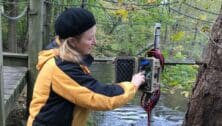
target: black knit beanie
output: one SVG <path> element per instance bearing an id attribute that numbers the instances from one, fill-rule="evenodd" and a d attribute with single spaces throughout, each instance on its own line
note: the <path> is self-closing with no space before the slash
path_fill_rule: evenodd
<path id="1" fill-rule="evenodd" d="M 57 35 L 62 39 L 68 38 L 69 37 L 73 37 L 81 34 L 89 29 L 96 24 L 95 18 L 94 18 L 93 14 L 85 9 L 81 8 L 70 8 L 68 9 L 67 9 L 59 15 L 59 16 L 56 20 L 55 25 L 55 29 L 56 35 Z"/>

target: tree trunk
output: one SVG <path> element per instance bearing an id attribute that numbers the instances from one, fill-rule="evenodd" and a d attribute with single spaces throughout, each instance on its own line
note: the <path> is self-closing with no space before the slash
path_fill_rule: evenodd
<path id="1" fill-rule="evenodd" d="M 203 61 L 205 64 L 201 66 L 200 67 L 196 83 L 192 91 L 192 96 L 191 94 L 190 100 L 188 104 L 188 109 L 186 113 L 185 118 L 183 125 L 184 126 L 222 126 L 222 7 L 220 13 L 220 14 L 213 26 L 211 32 L 209 42 L 206 48 L 203 52 Z"/>

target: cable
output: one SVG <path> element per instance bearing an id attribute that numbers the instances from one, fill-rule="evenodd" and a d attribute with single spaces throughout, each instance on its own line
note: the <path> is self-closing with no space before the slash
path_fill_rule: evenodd
<path id="1" fill-rule="evenodd" d="M 111 10 L 120 10 L 117 8 L 109 8 L 101 6 L 90 4 L 86 3 L 88 4 L 84 4 L 90 6 L 90 7 L 94 7 L 99 8 Z"/>
<path id="2" fill-rule="evenodd" d="M 15 5 L 22 4 L 29 4 L 29 2 L 12 2 L 6 1 L 2 1 L 0 4 L 15 4 L 13 5 L 17 4 Z"/>
<path id="3" fill-rule="evenodd" d="M 217 13 L 205 10 L 194 6 L 187 3 L 182 3 L 188 6 L 197 10 L 211 14 L 215 15 L 219 15 L 221 14 Z"/>
<path id="4" fill-rule="evenodd" d="M 176 2 L 169 3 L 163 4 L 159 4 L 147 5 L 143 5 L 131 4 L 127 4 L 129 5 L 142 6 L 142 8 L 136 9 L 134 8 L 133 10 L 137 10 L 148 9 L 158 7 L 162 5 L 168 5 L 178 3 L 178 1 Z M 111 10 L 118 10 L 122 8 L 117 8 L 103 7 L 93 4 L 90 4 L 86 3 L 85 5 L 93 7 L 106 9 Z M 61 4 L 53 2 L 47 1 L 45 1 L 45 3 L 58 6 L 79 6 L 81 5 L 72 4 L 68 4 L 70 5 L 66 4 Z M 132 10 L 131 8 L 126 8 L 128 7 L 124 8 L 128 11 Z"/>
<path id="5" fill-rule="evenodd" d="M 169 7 L 170 10 L 174 10 L 173 11 L 185 16 L 192 19 L 198 20 L 203 22 L 212 23 L 213 23 L 213 22 L 206 20 L 202 20 L 198 18 L 194 17 L 191 16 L 181 12 L 173 8 Z"/>
<path id="6" fill-rule="evenodd" d="M 2 12 L 1 13 L 3 16 L 11 20 L 16 20 L 20 18 L 26 14 L 27 10 L 28 7 L 25 7 L 22 13 L 19 15 L 15 17 L 13 17 L 9 16 Z"/>
<path id="7" fill-rule="evenodd" d="M 71 6 L 77 6 L 75 7 L 79 6 L 80 7 L 82 5 L 71 4 L 67 5 L 69 4 L 61 4 L 49 1 L 44 1 L 44 3 L 52 5 L 61 6 L 68 6 L 66 7 Z"/>
<path id="8" fill-rule="evenodd" d="M 61 4 L 47 1 L 44 2 L 51 5 L 64 6 L 79 6 L 81 5 L 72 4 L 68 4 L 70 5 L 66 4 Z M 97 5 L 91 4 L 86 3 L 85 5 L 87 5 L 93 7 L 106 9 L 111 10 L 120 10 L 117 8 L 112 8 L 102 7 Z"/>
<path id="9" fill-rule="evenodd" d="M 118 24 L 121 25 L 149 25 L 154 23 L 126 23 L 122 22 Z M 110 22 L 109 22 L 101 20 L 97 20 L 98 24 L 110 24 L 110 25 L 114 23 Z"/>
<path id="10" fill-rule="evenodd" d="M 149 4 L 145 5 L 147 4 L 141 5 L 143 4 L 137 4 L 131 3 L 131 5 L 141 6 L 145 7 L 143 6 L 149 6 L 149 8 L 141 8 L 144 9 L 149 9 L 155 7 L 157 7 L 161 5 L 168 5 L 172 4 L 179 3 L 179 1 L 175 1 L 175 2 L 163 4 L 157 4 L 153 5 Z M 183 13 L 173 8 L 169 7 L 169 8 L 175 12 L 176 12 L 192 19 L 198 20 L 204 22 L 213 23 L 213 22 L 205 20 L 202 20 L 195 17 L 193 17 L 189 15 Z M 102 7 L 97 5 L 91 4 L 85 4 L 92 7 L 93 7 L 105 9 L 112 10 L 118 10 L 120 9 L 116 8 Z M 44 2 L 52 5 L 65 6 L 80 6 L 78 5 L 74 5 L 74 4 L 72 5 L 60 4 L 48 1 L 46 1 Z M 215 14 L 217 13 L 207 11 L 193 6 L 186 3 L 184 3 L 184 4 L 193 8 L 195 8 L 201 11 L 207 12 L 210 13 Z M 103 0 L 103 1 L 115 3 L 119 3 L 118 2 L 107 0 Z M 129 10 L 131 9 L 127 9 L 125 10 Z M 139 10 L 141 9 L 137 9 L 135 10 Z M 126 4 L 125 2 L 124 4 Z M 129 3 L 128 5 L 130 5 Z"/>
<path id="11" fill-rule="evenodd" d="M 167 3 L 161 4 L 163 3 L 157 4 L 141 4 L 129 3 L 131 4 L 128 3 L 124 3 L 123 1 L 123 5 L 129 5 L 142 6 L 154 6 L 167 5 L 179 3 L 179 1 L 174 1 L 176 2 Z M 117 4 L 118 2 L 107 0 L 103 0 L 103 1 Z"/>

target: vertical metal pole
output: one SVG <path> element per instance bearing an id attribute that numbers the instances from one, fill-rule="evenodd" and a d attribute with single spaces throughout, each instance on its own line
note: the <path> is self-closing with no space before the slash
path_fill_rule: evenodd
<path id="1" fill-rule="evenodd" d="M 154 49 L 159 49 L 160 47 L 160 32 L 161 24 L 160 23 L 156 23 L 155 25 L 154 32 Z"/>
<path id="2" fill-rule="evenodd" d="M 0 124 L 1 126 L 5 126 L 5 118 L 4 103 L 4 88 L 3 73 L 3 50 L 2 35 L 2 29 L 1 20 L 1 16 L 3 9 L 3 8 L 2 4 L 1 4 L 0 5 L 0 103 L 1 101 L 0 106 Z M 1 3 L 2 3 L 2 0 L 0 0 L 0 3 Z"/>

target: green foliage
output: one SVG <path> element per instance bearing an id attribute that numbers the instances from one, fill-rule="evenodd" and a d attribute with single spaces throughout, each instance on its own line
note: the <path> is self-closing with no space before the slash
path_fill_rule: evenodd
<path id="1" fill-rule="evenodd" d="M 109 57 L 121 55 L 134 55 L 144 48 L 148 44 L 152 44 L 154 39 L 153 33 L 155 23 L 160 22 L 162 26 L 161 29 L 161 50 L 167 61 L 172 62 L 185 62 L 191 60 L 199 60 L 203 46 L 207 43 L 207 38 L 201 32 L 209 34 L 210 24 L 184 16 L 183 14 L 177 13 L 171 10 L 169 12 L 169 7 L 164 5 L 156 6 L 155 5 L 160 4 L 162 0 L 142 0 L 138 1 L 130 0 L 119 0 L 115 3 L 102 0 L 89 0 L 88 3 L 87 9 L 94 13 L 97 21 L 97 45 L 92 54 L 97 57 L 102 57 L 106 56 Z M 179 66 L 166 66 L 166 67 L 162 75 L 162 83 L 167 87 L 182 88 L 186 90 L 190 89 L 195 81 L 197 71 L 196 66 L 189 66 L 181 65 Z M 208 20 L 213 21 L 216 15 L 211 15 L 194 9 L 188 6 L 184 5 L 185 2 L 203 9 L 209 9 L 207 11 L 218 12 L 220 7 L 213 3 L 219 2 L 219 0 L 213 2 L 209 0 L 203 1 L 182 0 L 178 3 L 169 6 L 182 12 L 183 13 L 202 20 Z M 75 4 L 81 4 L 81 1 L 76 2 L 67 0 L 66 3 Z M 55 7 L 53 11 L 55 15 L 60 11 Z M 188 92 L 181 92 L 181 94 L 187 96 Z M 154 6 L 136 6 L 139 5 L 145 5 L 152 5 Z M 171 3 L 178 0 L 171 0 Z M 165 36 L 166 40 L 163 40 Z"/>
<path id="2" fill-rule="evenodd" d="M 162 5 L 160 4 L 162 0 L 119 0 L 115 2 L 114 0 L 87 0 L 87 4 L 85 7 L 94 14 L 97 22 L 97 45 L 93 53 L 95 57 L 99 57 L 106 56 L 111 57 L 121 55 L 135 55 L 147 45 L 152 44 L 154 39 L 154 27 L 155 23 L 160 22 L 161 24 L 161 50 L 167 61 L 182 62 L 193 60 L 199 60 L 204 46 L 205 46 L 208 41 L 208 37 L 212 23 L 208 22 L 212 22 L 216 19 L 217 15 L 208 12 L 219 13 L 219 9 L 221 4 L 221 0 L 195 0 L 197 1 L 189 0 L 182 0 L 177 3 L 173 3 L 179 0 L 170 0 L 168 5 Z M 163 84 L 170 86 L 183 86 L 188 89 L 194 81 L 196 71 L 193 67 L 187 66 L 177 66 L 173 67 L 167 67 L 163 75 Z M 82 4 L 82 0 L 49 0 L 51 4 L 51 14 L 50 27 L 52 38 L 54 37 L 54 22 L 57 16 L 67 7 L 78 7 Z M 18 41 L 22 44 L 27 41 L 27 18 L 25 17 L 18 21 L 17 25 Z M 4 48 L 7 48 L 8 31 L 8 20 L 4 17 L 2 20 L 3 40 Z M 19 12 L 21 12 L 21 8 L 25 8 L 25 5 L 18 4 Z M 21 0 L 21 2 L 26 0 Z"/>
<path id="3" fill-rule="evenodd" d="M 190 90 L 195 82 L 196 78 L 197 70 L 198 66 L 193 65 L 193 66 L 182 65 L 178 65 L 176 66 L 166 66 L 164 72 L 162 74 L 161 78 L 161 82 L 164 86 L 169 88 L 170 87 L 174 87 L 186 90 Z"/>
<path id="4" fill-rule="evenodd" d="M 176 33 L 171 35 L 171 37 L 170 37 L 172 41 L 181 41 L 182 39 L 183 37 L 184 39 L 185 33 L 184 31 L 180 31 Z"/>

